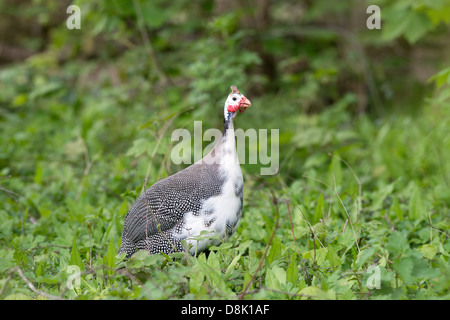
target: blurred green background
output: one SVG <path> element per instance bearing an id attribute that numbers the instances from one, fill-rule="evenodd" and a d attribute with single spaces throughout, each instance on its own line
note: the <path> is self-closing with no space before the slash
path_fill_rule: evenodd
<path id="1" fill-rule="evenodd" d="M 246 183 L 244 215 L 236 241 L 252 240 L 264 248 L 269 236 L 256 236 L 262 230 L 273 232 L 273 218 L 266 208 L 272 204 L 261 190 L 262 180 L 282 198 L 301 208 L 304 219 L 312 225 L 323 222 L 332 230 L 342 230 L 347 218 L 354 219 L 360 243 L 350 256 L 336 237 L 327 240 L 341 258 L 342 265 L 348 267 L 361 256 L 360 247 L 383 246 L 392 230 L 406 231 L 412 248 L 429 245 L 436 249 L 428 261 L 432 267 L 447 265 L 450 194 L 450 86 L 450 0 L 348 1 L 238 0 L 161 1 L 127 0 L 91 1 L 0 0 L 0 221 L 2 225 L 0 232 L 0 271 L 5 277 L 14 266 L 20 266 L 31 280 L 41 278 L 42 287 L 59 293 L 61 289 L 43 276 L 75 261 L 86 266 L 107 251 L 112 252 L 119 247 L 123 218 L 128 208 L 144 187 L 183 168 L 170 162 L 171 132 L 178 127 L 192 131 L 194 119 L 203 121 L 203 128 L 222 128 L 224 102 L 233 83 L 252 101 L 252 108 L 235 118 L 235 128 L 280 129 L 280 168 L 277 175 L 259 177 L 260 165 L 242 165 Z M 366 8 L 374 4 L 381 8 L 381 29 L 368 29 Z M 65 24 L 70 15 L 66 10 L 71 3 L 81 8 L 81 29 L 68 29 Z M 433 287 L 432 297 L 448 293 L 448 269 L 443 281 Z M 286 232 L 278 236 L 286 246 L 293 241 L 288 220 L 284 219 Z M 332 191 L 314 179 L 325 182 L 335 190 L 351 213 L 348 218 Z M 408 297 L 409 290 L 382 292 L 387 296 Z M 311 248 L 305 233 L 301 231 L 297 242 Z M 50 246 L 60 246 L 63 261 L 59 261 Z M 0 295 L 19 294 L 5 284 Z M 258 219 L 260 230 L 251 232 L 251 219 Z M 397 268 L 387 265 L 387 269 L 402 275 L 402 265 Z M 406 285 L 419 281 L 403 274 Z M 363 268 L 370 261 L 366 258 L 356 268 Z M 375 229 L 384 230 L 382 234 L 369 234 Z M 233 290 L 243 290 L 239 280 Z M 27 291 L 24 296 L 37 296 Z M 42 260 L 34 260 L 38 252 Z M 379 227 L 364 225 L 373 222 Z"/>

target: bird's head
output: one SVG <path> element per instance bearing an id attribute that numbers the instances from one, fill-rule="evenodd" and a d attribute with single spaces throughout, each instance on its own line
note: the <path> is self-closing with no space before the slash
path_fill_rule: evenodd
<path id="1" fill-rule="evenodd" d="M 225 120 L 228 120 L 234 117 L 237 113 L 237 111 L 242 112 L 244 112 L 246 108 L 251 107 L 251 102 L 241 93 L 239 91 L 236 86 L 231 86 L 231 88 L 232 92 L 229 94 L 224 107 L 224 114 Z"/>

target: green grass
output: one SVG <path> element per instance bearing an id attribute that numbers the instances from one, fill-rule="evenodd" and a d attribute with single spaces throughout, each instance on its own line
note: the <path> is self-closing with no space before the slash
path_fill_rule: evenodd
<path id="1" fill-rule="evenodd" d="M 0 121 L 0 299 L 335 299 L 449 299 L 450 278 L 449 259 L 449 224 L 450 138 L 449 131 L 450 111 L 448 106 L 430 103 L 416 116 L 394 114 L 382 120 L 353 116 L 346 110 L 353 98 L 346 96 L 338 103 L 318 115 L 304 115 L 292 100 L 280 98 L 277 102 L 294 110 L 285 116 L 268 118 L 264 106 L 272 98 L 268 95 L 254 99 L 252 109 L 237 117 L 235 127 L 280 128 L 280 173 L 274 176 L 258 176 L 258 165 L 243 165 L 245 182 L 243 216 L 236 233 L 226 242 L 194 257 L 182 253 L 150 256 L 141 251 L 128 261 L 117 255 L 124 217 L 129 207 L 140 193 L 147 176 L 147 186 L 181 168 L 170 164 L 170 131 L 181 126 L 190 130 L 198 112 L 210 113 L 203 127 L 221 127 L 221 107 L 212 105 L 200 110 L 190 110 L 183 100 L 183 93 L 172 87 L 162 94 L 141 87 L 131 99 L 128 91 L 135 83 L 116 89 L 107 82 L 97 82 L 93 88 L 82 84 L 68 86 L 70 71 L 61 75 L 41 75 L 28 67 L 13 67 L 2 72 L 2 112 Z M 79 283 L 74 280 L 76 269 L 82 273 Z"/>

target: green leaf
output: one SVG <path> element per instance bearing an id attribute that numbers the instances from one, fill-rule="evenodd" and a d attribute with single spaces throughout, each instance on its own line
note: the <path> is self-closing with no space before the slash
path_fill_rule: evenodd
<path id="1" fill-rule="evenodd" d="M 423 193 L 415 184 L 410 198 L 409 207 L 409 218 L 416 221 L 420 220 L 427 217 L 425 216 L 427 216 L 425 207 L 423 201 Z"/>
<path id="2" fill-rule="evenodd" d="M 436 74 L 431 77 L 428 81 L 430 82 L 434 81 L 438 89 L 442 87 L 445 84 L 450 84 L 450 67 L 442 70 Z"/>
<path id="3" fill-rule="evenodd" d="M 106 257 L 106 263 L 108 267 L 108 274 L 114 274 L 115 264 L 116 253 L 117 251 L 115 247 L 113 239 L 111 239 L 108 245 Z"/>
<path id="4" fill-rule="evenodd" d="M 158 7 L 157 2 L 155 5 L 154 1 L 140 1 L 140 9 L 142 12 L 142 17 L 144 21 L 147 26 L 153 28 L 157 28 L 163 25 L 163 24 L 167 19 L 171 13 L 170 8 L 165 7 L 163 8 Z"/>
<path id="5" fill-rule="evenodd" d="M 240 255 L 244 254 L 244 253 L 250 246 L 253 242 L 252 240 L 247 240 L 239 244 L 238 250 Z"/>
<path id="6" fill-rule="evenodd" d="M 298 268 L 299 268 L 297 260 L 297 254 L 298 253 L 294 252 L 291 257 L 291 261 L 288 268 L 287 267 L 286 276 L 286 280 L 294 285 L 297 283 L 298 277 Z"/>
<path id="7" fill-rule="evenodd" d="M 374 252 L 375 252 L 375 248 L 371 247 L 367 249 L 365 249 L 360 251 L 357 257 L 356 263 L 358 268 L 361 268 L 366 261 L 373 256 Z"/>
<path id="8" fill-rule="evenodd" d="M 438 252 L 438 251 L 434 246 L 429 244 L 426 244 L 421 246 L 417 249 L 428 259 L 431 260 L 435 257 Z"/>
<path id="9" fill-rule="evenodd" d="M 38 86 L 33 90 L 30 92 L 29 97 L 30 100 L 35 100 L 35 99 L 46 95 L 54 92 L 62 88 L 62 84 L 61 83 L 53 82 L 48 82 L 50 83 L 45 83 Z"/>
<path id="10" fill-rule="evenodd" d="M 406 233 L 404 232 L 394 231 L 389 238 L 386 247 L 387 250 L 394 255 L 397 255 L 403 253 L 410 248 L 409 247 L 409 246 Z"/>
<path id="11" fill-rule="evenodd" d="M 240 258 L 241 258 L 241 254 L 238 254 L 232 261 L 228 266 L 225 273 L 225 279 L 228 279 L 236 265 Z"/>
<path id="12" fill-rule="evenodd" d="M 417 255 L 413 254 L 413 260 L 414 264 L 413 273 L 416 278 L 416 282 L 418 280 L 428 280 L 439 277 L 441 273 L 439 269 L 431 267 L 429 261 L 424 259 L 423 259 Z"/>
<path id="13" fill-rule="evenodd" d="M 384 200 L 385 200 L 387 196 L 391 195 L 394 189 L 395 181 L 394 182 L 381 188 L 376 193 L 375 191 L 372 195 L 372 203 L 368 209 L 374 211 L 379 210 L 383 208 Z"/>
<path id="14" fill-rule="evenodd" d="M 325 291 L 317 287 L 313 286 L 309 286 L 304 288 L 298 293 L 304 295 L 308 298 L 319 299 L 324 299 L 322 300 L 328 299 L 332 300 L 336 299 L 336 296 L 334 291 L 333 290 Z"/>
<path id="15" fill-rule="evenodd" d="M 26 94 L 20 94 L 16 96 L 13 102 L 13 106 L 15 107 L 19 107 L 25 104 L 26 103 L 28 98 Z"/>
<path id="16" fill-rule="evenodd" d="M 127 156 L 131 156 L 138 157 L 144 154 L 151 155 L 152 152 L 155 144 L 150 140 L 144 138 L 140 138 L 133 141 L 133 145 L 129 148 L 126 154 Z"/>
<path id="17" fill-rule="evenodd" d="M 38 164 L 36 166 L 34 178 L 34 183 L 39 184 L 41 184 L 43 175 L 43 167 L 41 162 L 38 162 Z"/>
<path id="18" fill-rule="evenodd" d="M 276 266 L 273 266 L 273 267 L 267 270 L 266 277 L 266 282 L 265 282 L 267 287 L 277 290 L 282 290 L 284 285 L 286 284 L 286 271 L 280 267 Z"/>
<path id="19" fill-rule="evenodd" d="M 21 293 L 14 293 L 5 297 L 4 300 L 33 300 L 33 298 L 25 294 Z"/>
<path id="20" fill-rule="evenodd" d="M 395 215 L 400 221 L 404 220 L 404 217 L 403 212 L 400 205 L 399 201 L 397 197 L 394 197 L 393 202 L 390 208 Z"/>
<path id="21" fill-rule="evenodd" d="M 328 251 L 326 255 L 326 260 L 328 260 L 330 264 L 330 266 L 339 266 L 341 263 L 341 261 L 335 250 L 333 246 L 327 246 L 327 249 Z"/>
<path id="22" fill-rule="evenodd" d="M 397 272 L 403 281 L 407 284 L 411 283 L 414 279 L 413 271 L 414 267 L 414 262 L 412 258 L 413 257 L 407 256 L 409 257 L 404 257 L 397 259 L 396 258 L 393 262 L 393 267 Z"/>
<path id="23" fill-rule="evenodd" d="M 194 267 L 189 273 L 189 287 L 190 293 L 196 294 L 200 294 L 204 289 L 203 285 L 205 278 L 205 273 L 201 267 L 196 267 Z M 198 262 L 200 266 L 200 262 L 205 263 L 206 263 L 206 258 L 204 254 L 201 254 L 198 258 L 197 262 Z"/>
<path id="24" fill-rule="evenodd" d="M 217 257 L 216 253 L 214 251 L 210 251 L 207 261 L 207 263 L 213 270 L 220 271 L 221 269 L 220 262 Z"/>
<path id="25" fill-rule="evenodd" d="M 267 260 L 269 264 L 281 258 L 281 248 L 282 244 L 280 239 L 279 238 L 275 236 L 271 244 L 271 247 L 268 255 L 267 256 Z"/>
<path id="26" fill-rule="evenodd" d="M 406 8 L 398 6 L 393 9 L 388 9 L 384 11 L 384 18 L 385 22 L 382 28 L 382 38 L 386 41 L 390 41 L 398 37 L 403 36 L 411 43 L 415 43 L 434 27 L 431 21 L 426 15 L 421 12 L 417 12 L 410 8 Z"/>
<path id="27" fill-rule="evenodd" d="M 314 216 L 314 223 L 318 223 L 323 218 L 323 214 L 325 210 L 325 202 L 323 194 L 321 193 L 317 202 L 317 204 Z"/>
<path id="28" fill-rule="evenodd" d="M 413 15 L 412 14 L 407 28 L 405 31 L 405 37 L 408 41 L 408 42 L 412 44 L 416 42 L 432 29 L 433 25 L 431 21 L 425 15 L 420 13 L 417 13 Z"/>
<path id="29" fill-rule="evenodd" d="M 220 272 L 220 268 L 219 271 L 218 269 L 219 273 L 206 263 L 199 259 L 200 260 L 197 260 L 199 266 L 200 266 L 204 273 L 209 279 L 211 283 L 211 285 L 223 292 L 231 293 L 231 291 L 224 280 L 221 276 Z"/>
<path id="30" fill-rule="evenodd" d="M 74 240 L 72 250 L 71 252 L 70 265 L 75 265 L 79 267 L 81 271 L 82 270 L 85 270 L 85 268 L 84 264 L 82 260 L 79 252 L 76 245 L 76 243 Z"/>
<path id="31" fill-rule="evenodd" d="M 329 169 L 329 183 L 333 188 L 336 187 L 340 186 L 342 183 L 342 178 L 343 176 L 341 162 L 338 157 L 338 155 L 332 157 L 332 160 Z"/>
<path id="32" fill-rule="evenodd" d="M 324 262 L 326 260 L 327 254 L 327 249 L 320 247 L 322 248 L 318 248 L 306 252 L 306 253 L 303 254 L 303 258 L 308 259 L 312 262 L 310 263 L 314 262 L 319 266 L 321 266 Z"/>

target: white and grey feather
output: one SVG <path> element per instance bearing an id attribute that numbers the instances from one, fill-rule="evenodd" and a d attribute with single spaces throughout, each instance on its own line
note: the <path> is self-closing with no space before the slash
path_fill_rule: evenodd
<path id="1" fill-rule="evenodd" d="M 182 245 L 183 239 L 189 246 L 190 254 L 203 251 L 208 245 L 217 244 L 234 233 L 242 214 L 243 198 L 243 178 L 236 151 L 233 121 L 236 112 L 227 112 L 228 104 L 235 101 L 231 99 L 234 90 L 229 96 L 225 104 L 224 112 L 225 128 L 222 136 L 209 154 L 199 161 L 183 170 L 157 182 L 144 192 L 131 207 L 125 218 L 123 229 L 121 246 L 118 253 L 125 253 L 128 258 L 138 250 L 146 250 L 153 254 L 164 252 L 168 253 L 185 250 Z M 203 238 L 199 235 L 207 233 Z M 244 96 L 249 106 L 250 102 Z M 236 88 L 237 94 L 241 95 Z"/>

